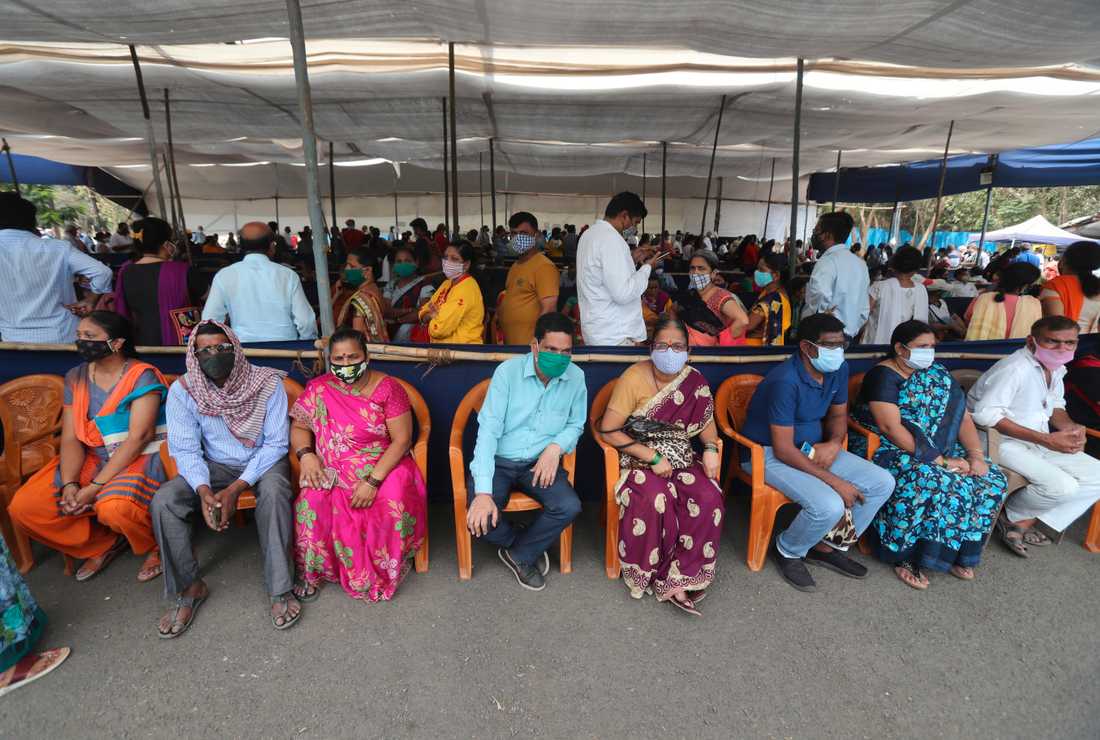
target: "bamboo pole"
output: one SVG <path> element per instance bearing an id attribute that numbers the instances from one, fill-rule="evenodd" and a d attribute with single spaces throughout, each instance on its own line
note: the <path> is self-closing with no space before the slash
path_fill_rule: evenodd
<path id="1" fill-rule="evenodd" d="M 838 149 L 837 152 L 836 168 L 834 180 L 834 189 L 832 201 L 832 206 L 831 210 L 835 212 L 837 204 L 840 186 L 842 149 Z"/>
<path id="2" fill-rule="evenodd" d="M 162 218 L 167 215 L 163 186 L 159 177 L 158 158 L 156 152 L 157 148 L 154 131 L 151 119 L 150 110 L 139 59 L 135 47 L 132 43 L 129 47 L 132 64 L 134 68 L 146 130 L 146 138 L 152 170 L 153 185 L 155 186 L 159 212 Z"/>
<path id="3" fill-rule="evenodd" d="M 954 121 L 951 120 L 949 126 L 943 157 L 941 161 L 937 194 L 933 221 L 931 229 L 931 246 L 935 248 L 935 237 L 938 226 L 940 215 L 942 199 L 946 175 L 948 154 L 953 133 Z"/>
<path id="4" fill-rule="evenodd" d="M 791 216 L 789 232 L 790 242 L 789 257 L 789 275 L 797 275 L 798 259 L 797 250 L 794 248 L 797 230 L 799 195 L 800 143 L 801 116 L 802 112 L 804 67 L 804 59 L 799 56 L 797 65 L 793 141 L 792 148 L 792 185 Z"/>
<path id="5" fill-rule="evenodd" d="M 771 205 L 773 194 L 775 172 L 776 158 L 772 157 L 771 170 L 767 203 L 763 230 L 760 236 L 760 243 L 767 241 L 767 230 L 770 218 Z"/>
<path id="6" fill-rule="evenodd" d="M 174 154 L 174 145 L 171 122 L 170 101 L 169 90 L 165 87 L 164 95 L 168 160 L 170 167 L 166 173 L 166 177 L 169 181 L 169 189 L 174 191 L 178 210 L 179 232 L 185 235 L 187 230 L 182 201 L 182 195 L 178 181 L 176 162 Z"/>
<path id="7" fill-rule="evenodd" d="M 444 224 L 446 232 L 450 234 L 450 195 L 449 172 L 449 150 L 448 117 L 448 110 L 447 97 L 441 98 L 442 108 L 442 125 L 443 147 L 443 174 Z"/>
<path id="8" fill-rule="evenodd" d="M 667 141 L 662 141 L 662 178 L 661 201 L 661 224 L 662 238 L 667 229 L 666 197 L 667 195 L 667 152 L 668 146 Z"/>
<path id="9" fill-rule="evenodd" d="M 331 226 L 339 227 L 337 220 L 337 210 L 336 201 L 337 197 L 335 171 L 334 148 L 334 142 L 330 141 L 328 149 L 329 159 L 330 198 L 331 204 Z"/>
<path id="10" fill-rule="evenodd" d="M 721 99 L 716 125 L 715 133 L 708 172 L 701 224 L 700 235 L 705 234 L 708 207 L 717 149 L 720 134 L 720 130 L 727 98 L 724 94 Z"/>
<path id="11" fill-rule="evenodd" d="M 491 238 L 495 238 L 495 232 L 497 224 L 497 207 L 495 169 L 495 142 L 494 138 L 490 138 L 489 145 L 490 180 L 491 200 L 491 214 L 492 218 L 491 231 Z"/>
<path id="12" fill-rule="evenodd" d="M 455 55 L 454 43 L 450 41 L 448 45 L 449 61 L 449 92 L 450 102 L 449 121 L 450 125 L 451 187 L 451 193 L 453 213 L 453 219 L 452 232 L 457 240 L 460 236 L 457 166 L 456 107 L 456 88 Z"/>
<path id="13" fill-rule="evenodd" d="M 643 205 L 646 199 L 647 179 L 647 153 L 643 152 L 642 184 L 642 197 Z M 642 223 L 642 232 L 645 233 L 645 219 L 643 216 Z"/>
<path id="14" fill-rule="evenodd" d="M 11 154 L 11 149 L 6 139 L 0 139 L 0 150 L 5 154 L 7 159 L 12 183 L 16 194 L 21 196 L 21 188 L 19 183 L 13 158 Z"/>

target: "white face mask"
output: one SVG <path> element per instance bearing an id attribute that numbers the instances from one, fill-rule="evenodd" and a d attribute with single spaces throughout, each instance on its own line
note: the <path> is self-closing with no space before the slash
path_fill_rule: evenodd
<path id="1" fill-rule="evenodd" d="M 449 260 L 442 260 L 442 270 L 446 278 L 453 280 L 461 276 L 465 273 L 465 264 L 462 262 L 456 262 Z"/>
<path id="2" fill-rule="evenodd" d="M 935 351 L 934 347 L 924 347 L 912 348 L 906 347 L 910 353 L 909 358 L 902 358 L 904 363 L 915 370 L 921 370 L 929 368 L 934 363 L 935 357 Z"/>

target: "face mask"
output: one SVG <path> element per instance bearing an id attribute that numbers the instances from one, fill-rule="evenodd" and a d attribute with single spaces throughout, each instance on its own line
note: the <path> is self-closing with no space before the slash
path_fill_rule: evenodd
<path id="1" fill-rule="evenodd" d="M 1049 370 L 1053 371 L 1067 364 L 1073 360 L 1076 352 L 1072 350 L 1054 350 L 1035 345 L 1033 352 L 1037 360 L 1045 367 Z"/>
<path id="2" fill-rule="evenodd" d="M 349 385 L 355 383 L 361 378 L 368 368 L 368 361 L 365 360 L 358 363 L 343 365 L 331 364 L 331 370 L 334 375 L 344 383 Z"/>
<path id="3" fill-rule="evenodd" d="M 359 287 L 365 280 L 365 276 L 361 268 L 350 268 L 343 271 L 343 282 L 352 287 Z"/>
<path id="4" fill-rule="evenodd" d="M 689 279 L 690 287 L 697 291 L 701 291 L 707 287 L 711 282 L 711 276 L 708 274 L 690 274 Z"/>
<path id="5" fill-rule="evenodd" d="M 462 276 L 465 272 L 465 264 L 462 262 L 453 262 L 449 260 L 442 260 L 442 271 L 447 279 L 454 280 Z"/>
<path id="6" fill-rule="evenodd" d="M 524 254 L 531 250 L 535 245 L 537 241 L 535 237 L 528 234 L 518 233 L 511 238 L 511 249 L 517 254 Z"/>
<path id="7" fill-rule="evenodd" d="M 233 352 L 220 352 L 210 356 L 204 356 L 199 358 L 199 364 L 202 371 L 207 377 L 214 381 L 222 381 L 229 377 L 234 366 L 235 360 L 235 356 Z"/>
<path id="8" fill-rule="evenodd" d="M 402 278 L 406 278 L 415 274 L 417 267 L 414 263 L 409 263 L 395 263 L 393 269 L 396 276 Z"/>
<path id="9" fill-rule="evenodd" d="M 679 373 L 687 363 L 688 357 L 688 351 L 680 352 L 670 349 L 662 351 L 652 351 L 650 357 L 655 368 L 660 372 L 666 375 L 674 375 Z"/>
<path id="10" fill-rule="evenodd" d="M 634 238 L 637 234 L 637 228 L 632 225 L 625 228 L 621 233 L 624 240 Z"/>
<path id="11" fill-rule="evenodd" d="M 113 351 L 108 341 L 104 340 L 84 340 L 78 339 L 75 343 L 78 354 L 87 362 L 93 362 L 102 359 L 111 355 Z"/>
<path id="12" fill-rule="evenodd" d="M 818 350 L 818 356 L 810 360 L 813 367 L 820 372 L 825 373 L 831 373 L 836 371 L 840 368 L 844 361 L 844 347 L 829 348 L 821 347 L 815 344 Z"/>
<path id="13" fill-rule="evenodd" d="M 758 270 L 754 271 L 754 281 L 758 286 L 763 287 L 770 285 L 773 281 L 774 277 L 771 273 Z"/>
<path id="14" fill-rule="evenodd" d="M 571 356 L 566 354 L 554 353 L 544 351 L 540 351 L 537 356 L 537 366 L 539 371 L 548 378 L 556 378 L 561 376 L 567 369 L 571 361 Z"/>
<path id="15" fill-rule="evenodd" d="M 929 368 L 933 364 L 935 357 L 935 349 L 931 347 L 911 348 L 907 347 L 911 355 L 907 358 L 902 358 L 905 364 L 916 370 L 921 370 Z"/>

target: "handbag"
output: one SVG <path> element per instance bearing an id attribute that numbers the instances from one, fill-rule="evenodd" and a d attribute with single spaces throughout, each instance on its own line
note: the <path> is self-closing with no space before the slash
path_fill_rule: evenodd
<path id="1" fill-rule="evenodd" d="M 682 427 L 666 422 L 642 416 L 630 416 L 620 429 L 611 431 L 619 431 L 630 437 L 634 441 L 619 448 L 636 443 L 643 444 L 655 450 L 668 460 L 674 469 L 686 468 L 691 465 L 694 459 L 694 454 L 690 441 Z M 620 463 L 622 467 L 649 467 L 647 463 L 620 451 Z"/>

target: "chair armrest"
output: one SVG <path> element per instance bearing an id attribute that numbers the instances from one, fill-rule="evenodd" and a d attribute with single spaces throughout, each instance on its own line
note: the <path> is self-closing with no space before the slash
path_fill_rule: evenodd
<path id="1" fill-rule="evenodd" d="M 1086 435 L 1093 438 L 1100 439 L 1100 430 L 1090 428 L 1085 426 Z"/>
<path id="2" fill-rule="evenodd" d="M 866 459 L 870 461 L 881 444 L 881 440 L 879 435 L 871 431 L 849 416 L 848 421 L 848 426 L 849 430 L 865 438 L 867 443 L 867 448 Z"/>
<path id="3" fill-rule="evenodd" d="M 466 482 L 464 458 L 461 447 L 449 446 L 449 462 L 453 489 L 454 503 L 456 510 L 465 511 L 468 497 Z"/>
<path id="4" fill-rule="evenodd" d="M 737 444 L 744 446 L 750 451 L 751 477 L 751 485 L 754 491 L 765 486 L 764 473 L 764 451 L 763 446 L 749 439 L 727 425 L 722 425 L 726 428 L 722 431 L 735 443 L 731 454 L 737 456 Z M 734 462 L 740 468 L 739 458 Z"/>
<path id="5" fill-rule="evenodd" d="M 6 404 L 0 402 L 0 424 L 3 428 L 3 454 L 0 458 L 0 480 L 12 481 L 17 487 L 21 480 L 21 444 L 16 434 L 15 420 Z"/>
<path id="6" fill-rule="evenodd" d="M 576 452 L 575 450 L 562 456 L 562 465 L 566 472 L 571 486 L 575 485 Z"/>
<path id="7" fill-rule="evenodd" d="M 168 441 L 164 440 L 160 448 L 159 455 L 166 474 L 166 478 L 170 480 L 178 476 L 178 467 L 176 461 L 170 455 L 168 449 Z"/>

